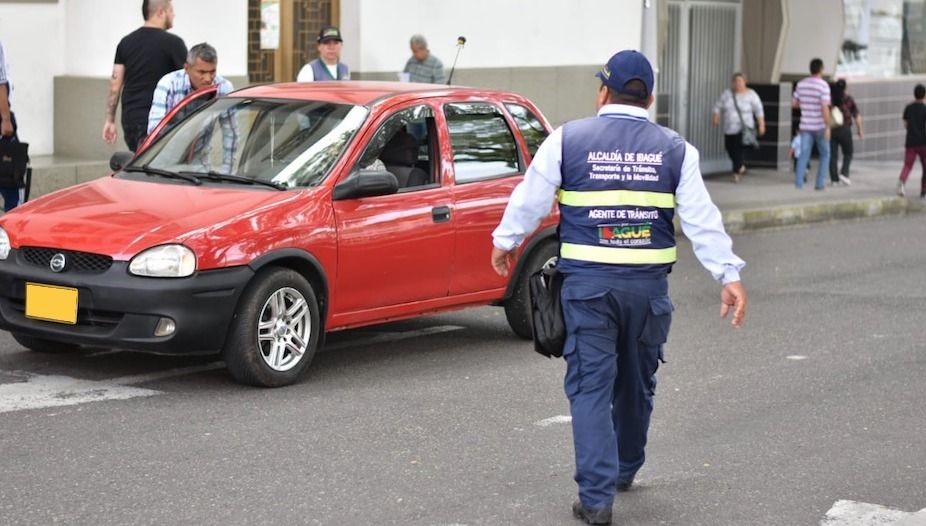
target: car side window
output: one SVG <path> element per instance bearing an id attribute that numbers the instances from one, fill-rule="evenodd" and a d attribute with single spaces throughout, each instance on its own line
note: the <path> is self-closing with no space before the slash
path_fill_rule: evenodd
<path id="1" fill-rule="evenodd" d="M 533 157 L 540 145 L 546 138 L 549 134 L 542 122 L 532 111 L 521 105 L 513 103 L 507 103 L 506 107 L 519 128 L 524 139 L 531 157 Z"/>
<path id="2" fill-rule="evenodd" d="M 398 111 L 381 124 L 367 145 L 357 164 L 359 170 L 386 170 L 396 176 L 400 192 L 423 188 L 431 185 L 435 182 L 433 161 L 436 142 L 435 124 L 433 112 L 428 105 L 420 105 Z"/>
<path id="3" fill-rule="evenodd" d="M 483 103 L 451 103 L 444 106 L 452 146 L 455 177 L 457 184 L 522 173 L 521 162 L 514 136 L 504 117 L 494 105 Z"/>

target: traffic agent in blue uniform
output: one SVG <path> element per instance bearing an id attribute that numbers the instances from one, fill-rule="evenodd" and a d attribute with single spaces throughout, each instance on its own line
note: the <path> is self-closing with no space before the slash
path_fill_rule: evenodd
<path id="1" fill-rule="evenodd" d="M 653 73 L 647 58 L 635 51 L 623 51 L 613 56 L 598 75 L 602 82 L 598 97 L 598 116 L 570 122 L 554 131 L 539 149 L 522 183 L 514 190 L 502 221 L 493 234 L 492 266 L 501 274 L 507 274 L 514 249 L 537 227 L 556 198 L 560 208 L 560 256 L 557 268 L 566 275 L 561 292 L 566 335 L 563 353 L 567 366 L 564 385 L 571 409 L 579 499 L 572 505 L 575 516 L 590 524 L 610 524 L 616 491 L 629 489 L 645 459 L 645 448 L 656 386 L 655 373 L 662 359 L 674 309 L 669 296 L 667 278 L 677 257 L 673 219 L 676 212 L 700 262 L 722 284 L 721 315 L 733 308 L 733 326 L 740 327 L 746 312 L 746 295 L 739 274 L 745 263 L 732 252 L 732 242 L 724 230 L 719 211 L 709 197 L 698 167 L 698 151 L 673 131 L 649 122 L 647 109 L 652 103 Z"/>

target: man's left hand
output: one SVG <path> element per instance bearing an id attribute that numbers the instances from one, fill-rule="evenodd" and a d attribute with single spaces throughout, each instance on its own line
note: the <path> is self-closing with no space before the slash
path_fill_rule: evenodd
<path id="1" fill-rule="evenodd" d="M 3 120 L 0 126 L 0 134 L 5 137 L 12 136 L 14 131 L 12 124 L 9 120 Z"/>
<path id="2" fill-rule="evenodd" d="M 733 314 L 731 324 L 736 328 L 740 328 L 744 321 L 746 313 L 747 303 L 747 298 L 745 289 L 740 281 L 729 283 L 723 287 L 721 294 L 721 305 L 720 316 L 725 319 L 732 306 Z"/>
<path id="3" fill-rule="evenodd" d="M 510 270 L 512 255 L 512 251 L 506 251 L 493 246 L 491 257 L 491 265 L 498 275 L 503 276 L 503 277 L 508 275 Z"/>

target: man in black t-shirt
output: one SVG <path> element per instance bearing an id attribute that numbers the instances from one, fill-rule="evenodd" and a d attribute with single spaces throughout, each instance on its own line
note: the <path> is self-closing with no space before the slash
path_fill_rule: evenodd
<path id="1" fill-rule="evenodd" d="M 905 196 L 905 184 L 917 156 L 920 160 L 923 172 L 920 195 L 921 199 L 926 200 L 926 86 L 919 84 L 914 89 L 915 101 L 906 106 L 903 115 L 903 120 L 907 131 L 906 136 L 904 165 L 901 172 L 897 187 L 898 195 Z"/>
<path id="2" fill-rule="evenodd" d="M 115 124 L 116 108 L 122 98 L 122 124 L 125 141 L 129 149 L 134 152 L 146 135 L 148 114 L 157 82 L 166 74 L 183 67 L 186 61 L 187 51 L 184 41 L 179 37 L 166 31 L 173 26 L 174 12 L 171 0 L 143 0 L 142 9 L 146 24 L 126 36 L 120 42 L 116 51 L 102 135 L 105 143 L 114 144 L 118 136 Z"/>

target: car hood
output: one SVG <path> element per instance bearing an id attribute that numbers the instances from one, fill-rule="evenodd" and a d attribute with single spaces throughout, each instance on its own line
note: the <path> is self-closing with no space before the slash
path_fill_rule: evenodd
<path id="1" fill-rule="evenodd" d="M 165 243 L 182 242 L 193 236 L 208 236 L 210 231 L 295 198 L 299 192 L 285 192 L 238 186 L 198 186 L 149 181 L 138 181 L 108 177 L 59 191 L 19 207 L 2 218 L 2 225 L 8 231 L 13 247 L 36 246 L 76 250 L 108 255 L 117 260 L 128 260 L 142 250 Z"/>

